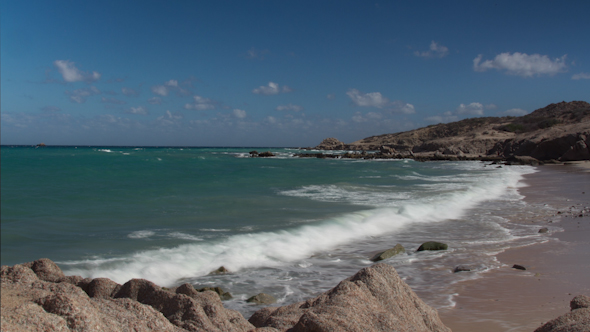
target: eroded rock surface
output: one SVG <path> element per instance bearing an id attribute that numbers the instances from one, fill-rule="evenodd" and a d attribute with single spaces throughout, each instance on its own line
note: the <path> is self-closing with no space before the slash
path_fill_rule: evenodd
<path id="1" fill-rule="evenodd" d="M 121 285 L 107 278 L 90 279 L 77 276 L 66 276 L 52 260 L 43 259 L 29 263 L 1 267 L 2 300 L 1 315 L 2 331 L 157 331 L 237 331 L 241 332 L 308 331 L 450 331 L 440 320 L 436 311 L 421 301 L 396 273 L 394 268 L 385 264 L 377 264 L 361 270 L 352 277 L 341 282 L 338 286 L 314 299 L 282 307 L 269 307 L 261 309 L 252 316 L 249 323 L 239 312 L 224 308 L 219 295 L 211 290 L 199 292 L 189 284 L 184 284 L 172 290 L 165 289 L 147 280 L 133 279 Z"/>
<path id="2" fill-rule="evenodd" d="M 582 295 L 574 297 L 570 303 L 571 311 L 561 316 L 546 323 L 542 326 L 536 329 L 535 332 L 586 332 L 590 331 L 590 297 Z"/>
<path id="3" fill-rule="evenodd" d="M 269 326 L 282 331 L 296 332 L 301 331 L 437 331 L 450 331 L 440 320 L 436 311 L 423 302 L 398 275 L 394 268 L 390 265 L 379 263 L 361 270 L 353 276 L 343 281 L 333 289 L 313 299 L 278 308 L 268 307 L 258 311 L 248 320 L 257 327 Z"/>
<path id="4" fill-rule="evenodd" d="M 78 277 L 66 277 L 58 266 L 47 258 L 32 262 L 13 266 L 2 266 L 1 274 L 2 294 L 2 304 L 1 317 L 2 331 L 245 331 L 255 330 L 253 326 L 238 312 L 224 308 L 218 295 L 212 291 L 187 295 L 169 292 L 146 280 L 133 279 L 122 286 L 107 278 L 85 279 Z"/>

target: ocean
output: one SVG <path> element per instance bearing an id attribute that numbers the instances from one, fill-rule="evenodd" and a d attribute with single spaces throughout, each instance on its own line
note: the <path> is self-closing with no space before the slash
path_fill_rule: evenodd
<path id="1" fill-rule="evenodd" d="M 145 278 L 167 288 L 189 282 L 197 288 L 219 286 L 232 293 L 233 299 L 224 302 L 226 307 L 241 311 L 246 318 L 261 307 L 244 302 L 248 297 L 263 292 L 274 296 L 283 305 L 312 298 L 372 263 L 370 259 L 374 254 L 402 243 L 407 252 L 382 262 L 395 266 L 400 275 L 425 302 L 436 308 L 454 306 L 453 284 L 478 277 L 501 266 L 494 256 L 505 249 L 547 241 L 548 237 L 538 234 L 538 225 L 524 223 L 533 218 L 549 218 L 552 207 L 527 204 L 518 191 L 526 174 L 536 172 L 531 166 L 499 166 L 477 161 L 445 162 L 416 162 L 412 160 L 366 160 L 299 158 L 292 156 L 297 150 L 285 148 L 255 149 L 277 154 L 270 158 L 249 158 L 249 148 L 77 147 L 22 147 L 1 146 L 1 265 L 12 265 L 47 257 L 56 262 L 67 275 L 109 278 L 121 284 L 132 278 Z M 415 251 L 425 240 L 448 243 L 447 251 Z M 452 273 L 456 265 L 470 266 L 471 272 Z M 221 265 L 231 272 L 223 275 L 210 275 Z M 550 233 L 560 230 L 552 226 Z"/>

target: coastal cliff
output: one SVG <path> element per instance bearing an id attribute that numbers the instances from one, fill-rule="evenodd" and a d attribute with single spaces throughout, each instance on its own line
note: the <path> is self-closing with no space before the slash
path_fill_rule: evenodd
<path id="1" fill-rule="evenodd" d="M 328 291 L 313 299 L 281 307 L 267 307 L 256 312 L 248 321 L 239 312 L 224 308 L 219 296 L 212 291 L 198 292 L 189 284 L 184 284 L 174 289 L 165 289 L 143 279 L 133 279 L 122 285 L 105 278 L 87 279 L 77 276 L 66 276 L 56 264 L 47 258 L 13 266 L 2 266 L 1 273 L 2 297 L 1 321 L 3 331 L 232 331 L 430 331 L 445 332 L 450 331 L 440 320 L 436 311 L 423 302 L 398 275 L 392 266 L 384 264 L 378 264 L 365 268 Z"/>
<path id="2" fill-rule="evenodd" d="M 373 157 L 408 158 L 430 158 L 440 160 L 458 158 L 472 159 L 491 158 L 506 159 L 512 156 L 523 156 L 542 161 L 552 160 L 565 161 L 586 160 L 590 159 L 590 104 L 584 101 L 574 101 L 551 104 L 522 117 L 490 117 L 472 118 L 450 123 L 434 125 L 405 132 L 368 137 L 348 144 L 341 142 L 334 138 L 326 139 L 313 149 L 331 150 L 378 151 Z"/>

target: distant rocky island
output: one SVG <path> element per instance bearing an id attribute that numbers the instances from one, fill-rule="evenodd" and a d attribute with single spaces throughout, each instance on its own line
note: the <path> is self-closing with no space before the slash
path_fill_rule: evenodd
<path id="1" fill-rule="evenodd" d="M 338 150 L 353 151 L 343 154 L 319 153 L 301 153 L 296 155 L 303 157 L 384 159 L 397 158 L 410 158 L 421 161 L 432 160 L 500 160 L 531 164 L 585 160 L 590 160 L 590 104 L 584 100 L 552 104 L 521 117 L 489 117 L 471 118 L 451 123 L 433 125 L 422 128 L 404 132 L 369 137 L 347 144 L 335 138 L 327 138 L 317 146 L 306 150 Z"/>

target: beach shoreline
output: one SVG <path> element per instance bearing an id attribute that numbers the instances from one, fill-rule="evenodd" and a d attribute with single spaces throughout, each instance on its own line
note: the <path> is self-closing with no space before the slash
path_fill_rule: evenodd
<path id="1" fill-rule="evenodd" d="M 577 295 L 590 295 L 590 285 L 587 281 L 587 277 L 590 273 L 590 251 L 586 250 L 590 243 L 590 217 L 583 210 L 588 211 L 590 192 L 590 162 L 584 161 L 557 165 L 547 165 L 538 167 L 538 172 L 524 176 L 527 186 L 519 189 L 526 202 L 532 204 L 546 204 L 557 209 L 558 213 L 534 220 L 520 221 L 538 225 L 540 229 L 544 227 L 556 227 L 562 230 L 551 233 L 538 235 L 548 237 L 545 242 L 524 247 L 511 248 L 497 255 L 503 267 L 483 274 L 482 278 L 459 283 L 454 288 L 456 306 L 452 308 L 442 308 L 438 310 L 442 321 L 455 332 L 470 331 L 533 331 L 544 323 L 568 312 L 570 299 Z M 524 271 L 512 268 L 514 264 L 524 265 L 528 270 Z"/>

